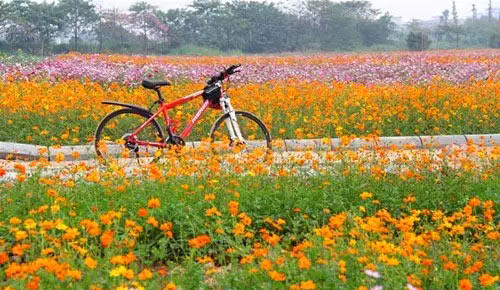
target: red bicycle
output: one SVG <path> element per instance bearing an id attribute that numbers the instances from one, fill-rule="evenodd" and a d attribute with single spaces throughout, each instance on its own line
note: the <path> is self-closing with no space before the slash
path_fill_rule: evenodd
<path id="1" fill-rule="evenodd" d="M 213 142 L 221 141 L 232 147 L 238 146 L 266 147 L 271 150 L 271 137 L 268 130 L 262 121 L 251 113 L 240 111 L 235 111 L 231 105 L 230 98 L 223 87 L 223 83 L 231 75 L 241 71 L 237 69 L 242 65 L 233 65 L 210 79 L 204 89 L 167 104 L 160 91 L 160 87 L 172 85 L 167 81 L 153 81 L 145 80 L 141 83 L 144 88 L 154 90 L 157 94 L 158 98 L 148 110 L 135 105 L 109 101 L 101 102 L 105 104 L 124 107 L 109 114 L 101 121 L 97 128 L 94 139 L 96 152 L 99 158 L 106 162 L 109 158 L 122 157 L 158 157 L 162 154 L 158 149 L 165 148 L 173 145 L 184 146 L 186 139 L 205 111 L 210 108 L 223 110 L 223 114 L 215 122 L 210 131 L 209 136 Z M 202 106 L 180 135 L 177 135 L 173 120 L 169 117 L 168 110 L 199 98 L 203 98 Z M 161 115 L 165 120 L 165 129 L 167 136 L 156 119 Z M 151 110 L 156 104 L 160 108 L 155 114 Z"/>

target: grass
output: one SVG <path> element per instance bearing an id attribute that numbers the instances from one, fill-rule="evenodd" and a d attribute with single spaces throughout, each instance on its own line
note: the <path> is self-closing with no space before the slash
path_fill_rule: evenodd
<path id="1" fill-rule="evenodd" d="M 120 178 L 103 173 L 98 181 L 91 178 L 77 182 L 33 176 L 21 183 L 10 183 L 0 189 L 0 257 L 8 253 L 8 262 L 0 260 L 0 286 L 22 288 L 28 283 L 37 281 L 42 289 L 77 287 L 82 288 L 99 287 L 105 289 L 120 286 L 156 289 L 172 283 L 182 289 L 246 289 L 250 284 L 256 289 L 286 289 L 314 284 L 318 289 L 351 289 L 381 285 L 388 289 L 401 289 L 409 283 L 424 289 L 455 289 L 461 279 L 467 279 L 476 285 L 488 280 L 491 289 L 495 288 L 495 275 L 500 269 L 496 262 L 500 254 L 496 241 L 498 237 L 498 215 L 488 216 L 488 209 L 498 211 L 500 176 L 498 168 L 492 167 L 486 175 L 462 171 L 428 172 L 416 178 L 407 179 L 393 173 L 382 177 L 353 170 L 340 175 L 338 169 L 304 178 L 300 176 L 272 177 L 209 173 L 200 178 L 186 177 L 163 177 L 159 179 Z M 47 259 L 66 264 L 80 275 L 61 269 L 46 268 L 29 271 L 37 259 Z M 11 249 L 20 244 L 31 245 L 21 255 L 13 254 Z M 24 271 L 12 272 L 14 261 L 26 264 Z M 382 275 L 378 280 L 363 273 L 365 269 L 371 269 Z M 481 262 L 481 268 L 468 274 L 463 273 L 477 261 Z M 95 222 L 98 232 L 93 233 L 88 225 L 82 226 L 84 220 Z M 112 233 L 112 241 L 106 245 L 103 237 L 105 232 Z M 84 262 L 89 257 L 99 265 L 93 269 Z M 76 229 L 79 235 L 71 237 L 69 229 Z M 423 260 L 431 261 L 432 266 L 425 266 Z M 27 219 L 32 219 L 36 225 L 32 227 Z M 16 224 L 14 217 L 20 218 L 21 224 Z M 19 231 L 29 233 L 25 239 Z"/>
<path id="2" fill-rule="evenodd" d="M 12 54 L 5 53 L 1 51 L 0 52 L 0 63 L 7 64 L 22 64 L 38 62 L 43 61 L 44 57 L 37 56 L 35 55 L 27 54 L 20 50 L 19 49 L 16 53 Z"/>

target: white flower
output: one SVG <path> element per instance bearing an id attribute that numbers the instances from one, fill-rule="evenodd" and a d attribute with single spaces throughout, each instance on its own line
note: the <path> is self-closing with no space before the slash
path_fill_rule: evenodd
<path id="1" fill-rule="evenodd" d="M 371 271 L 373 270 L 366 269 L 365 272 L 365 274 L 369 276 L 377 279 L 381 277 L 380 273 L 376 271 Z"/>

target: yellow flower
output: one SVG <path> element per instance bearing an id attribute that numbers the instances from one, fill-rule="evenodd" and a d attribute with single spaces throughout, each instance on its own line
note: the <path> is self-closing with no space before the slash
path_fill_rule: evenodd
<path id="1" fill-rule="evenodd" d="M 360 194 L 360 197 L 364 200 L 368 199 L 373 197 L 373 194 L 369 192 L 364 192 Z"/>
<path id="2" fill-rule="evenodd" d="M 121 265 L 121 266 L 114 268 L 110 271 L 110 276 L 113 277 L 117 277 L 123 275 L 127 270 L 127 268 L 125 266 Z"/>
<path id="3" fill-rule="evenodd" d="M 26 239 L 28 236 L 28 234 L 24 231 L 16 231 L 15 236 L 16 240 L 19 241 Z"/>
<path id="4" fill-rule="evenodd" d="M 27 229 L 33 229 L 35 228 L 37 224 L 36 223 L 33 219 L 26 219 L 24 222 L 24 227 Z"/>

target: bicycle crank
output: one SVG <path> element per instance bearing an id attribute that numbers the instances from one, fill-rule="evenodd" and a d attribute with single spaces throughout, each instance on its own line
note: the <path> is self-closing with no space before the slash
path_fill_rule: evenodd
<path id="1" fill-rule="evenodd" d="M 124 140 L 125 141 L 124 146 L 128 149 L 136 153 L 139 151 L 139 145 L 136 143 L 130 142 L 129 140 L 129 136 L 130 138 L 131 134 L 126 134 L 122 136 L 122 140 Z"/>
<path id="2" fill-rule="evenodd" d="M 171 138 L 168 138 L 166 141 L 167 144 L 175 145 L 180 146 L 185 146 L 186 144 L 184 140 L 179 136 L 175 135 L 173 135 L 172 141 Z"/>

